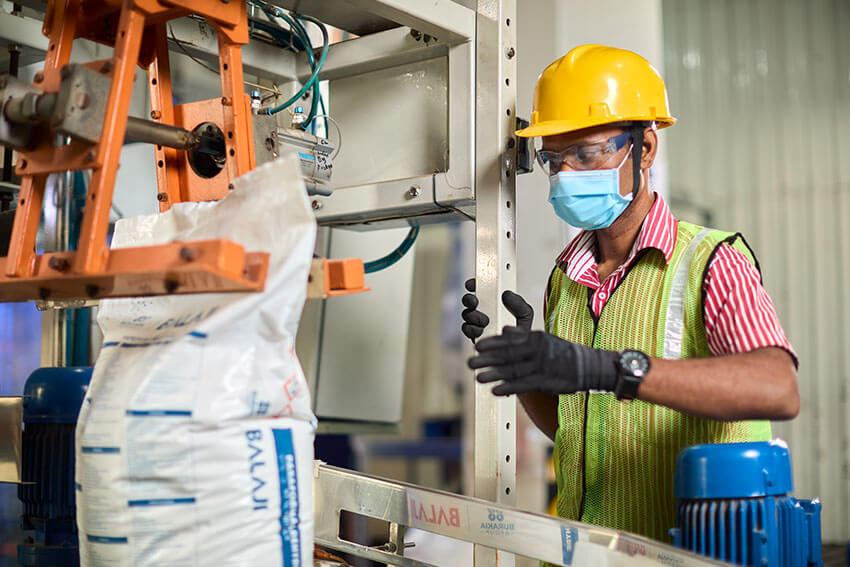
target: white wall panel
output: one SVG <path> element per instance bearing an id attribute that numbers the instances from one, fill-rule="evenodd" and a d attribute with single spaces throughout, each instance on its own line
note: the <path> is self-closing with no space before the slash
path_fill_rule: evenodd
<path id="1" fill-rule="evenodd" d="M 667 134 L 671 194 L 675 210 L 706 210 L 717 228 L 743 231 L 761 261 L 764 279 L 800 361 L 799 377 L 802 402 L 800 417 L 789 423 L 775 424 L 774 433 L 790 442 L 797 495 L 823 498 L 823 541 L 844 542 L 850 539 L 850 480 L 848 476 L 850 429 L 847 382 L 850 372 L 850 296 L 850 143 L 850 4 L 842 0 L 762 0 L 701 2 L 697 0 L 666 0 L 663 4 L 665 71 L 673 112 L 681 121 Z"/>

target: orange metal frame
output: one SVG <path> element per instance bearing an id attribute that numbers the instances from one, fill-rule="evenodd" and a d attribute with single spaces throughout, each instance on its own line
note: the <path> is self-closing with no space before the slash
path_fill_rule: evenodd
<path id="1" fill-rule="evenodd" d="M 201 179 L 189 166 L 185 152 L 156 146 L 159 209 L 166 210 L 174 203 L 193 200 L 215 200 L 225 196 L 232 180 L 255 166 L 250 103 L 244 91 L 240 49 L 249 39 L 245 1 L 197 0 L 50 0 L 43 28 L 50 41 L 43 72 L 36 75 L 34 85 L 48 93 L 59 89 L 61 68 L 69 62 L 73 39 L 83 37 L 115 47 L 111 59 L 85 64 L 112 78 L 100 141 L 92 145 L 78 140 L 56 148 L 51 135 L 32 151 L 19 153 L 16 171 L 23 179 L 7 258 L 0 258 L 0 301 L 133 296 L 184 293 L 262 290 L 269 257 L 263 253 L 246 253 L 240 245 L 226 240 L 109 250 L 106 241 L 113 191 L 125 132 L 136 66 L 148 67 L 152 120 L 191 129 L 203 122 L 215 123 L 226 134 L 226 167 L 212 179 Z M 218 32 L 222 98 L 173 106 L 165 22 L 191 14 L 203 16 Z M 47 174 L 81 169 L 92 169 L 77 251 L 36 255 L 35 246 Z"/>

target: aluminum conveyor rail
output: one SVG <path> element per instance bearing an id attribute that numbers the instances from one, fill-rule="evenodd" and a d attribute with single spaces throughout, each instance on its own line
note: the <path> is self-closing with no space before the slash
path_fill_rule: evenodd
<path id="1" fill-rule="evenodd" d="M 392 565 L 408 567 L 436 567 L 402 556 L 404 527 L 413 527 L 426 531 L 563 566 L 607 566 L 674 565 L 678 567 L 715 566 L 725 564 L 655 541 L 614 530 L 523 511 L 483 500 L 370 476 L 330 466 L 317 461 L 315 465 L 315 541 L 317 545 Z M 342 510 L 388 522 L 391 542 L 377 547 L 369 547 L 341 539 L 339 535 L 339 523 Z"/>

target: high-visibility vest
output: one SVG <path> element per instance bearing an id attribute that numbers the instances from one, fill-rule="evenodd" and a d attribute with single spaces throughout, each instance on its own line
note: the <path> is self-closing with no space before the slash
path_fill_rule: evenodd
<path id="1" fill-rule="evenodd" d="M 694 444 L 769 440 L 771 436 L 769 421 L 720 422 L 687 415 L 669 408 L 637 400 L 622 403 L 611 393 L 582 393 L 559 396 L 558 427 L 555 439 L 554 462 L 558 489 L 557 506 L 559 516 L 669 541 L 668 530 L 675 526 L 675 501 L 673 493 L 674 460 L 681 449 Z M 590 289 L 565 277 L 565 267 L 556 267 L 551 274 L 545 318 L 547 331 L 567 340 L 606 350 L 638 349 L 654 357 L 672 359 L 710 356 L 703 316 L 703 280 L 714 251 L 723 243 L 731 244 L 757 266 L 756 259 L 740 235 L 708 229 L 680 220 L 672 259 L 667 263 L 662 252 L 654 248 L 643 249 L 596 319 L 590 309 Z"/>

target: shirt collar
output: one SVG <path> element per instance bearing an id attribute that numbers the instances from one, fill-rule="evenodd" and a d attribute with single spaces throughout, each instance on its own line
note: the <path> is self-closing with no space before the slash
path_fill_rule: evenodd
<path id="1" fill-rule="evenodd" d="M 630 256 L 625 263 L 629 263 L 635 255 L 643 249 L 654 248 L 662 252 L 667 263 L 671 260 L 675 245 L 675 237 L 677 230 L 677 220 L 673 216 L 668 206 L 659 193 L 655 193 L 655 201 L 643 222 Z M 594 231 L 585 230 L 580 233 L 571 241 L 558 258 L 558 264 L 569 278 L 579 283 L 596 287 L 600 285 L 597 272 L 597 263 L 595 257 L 596 240 Z"/>

